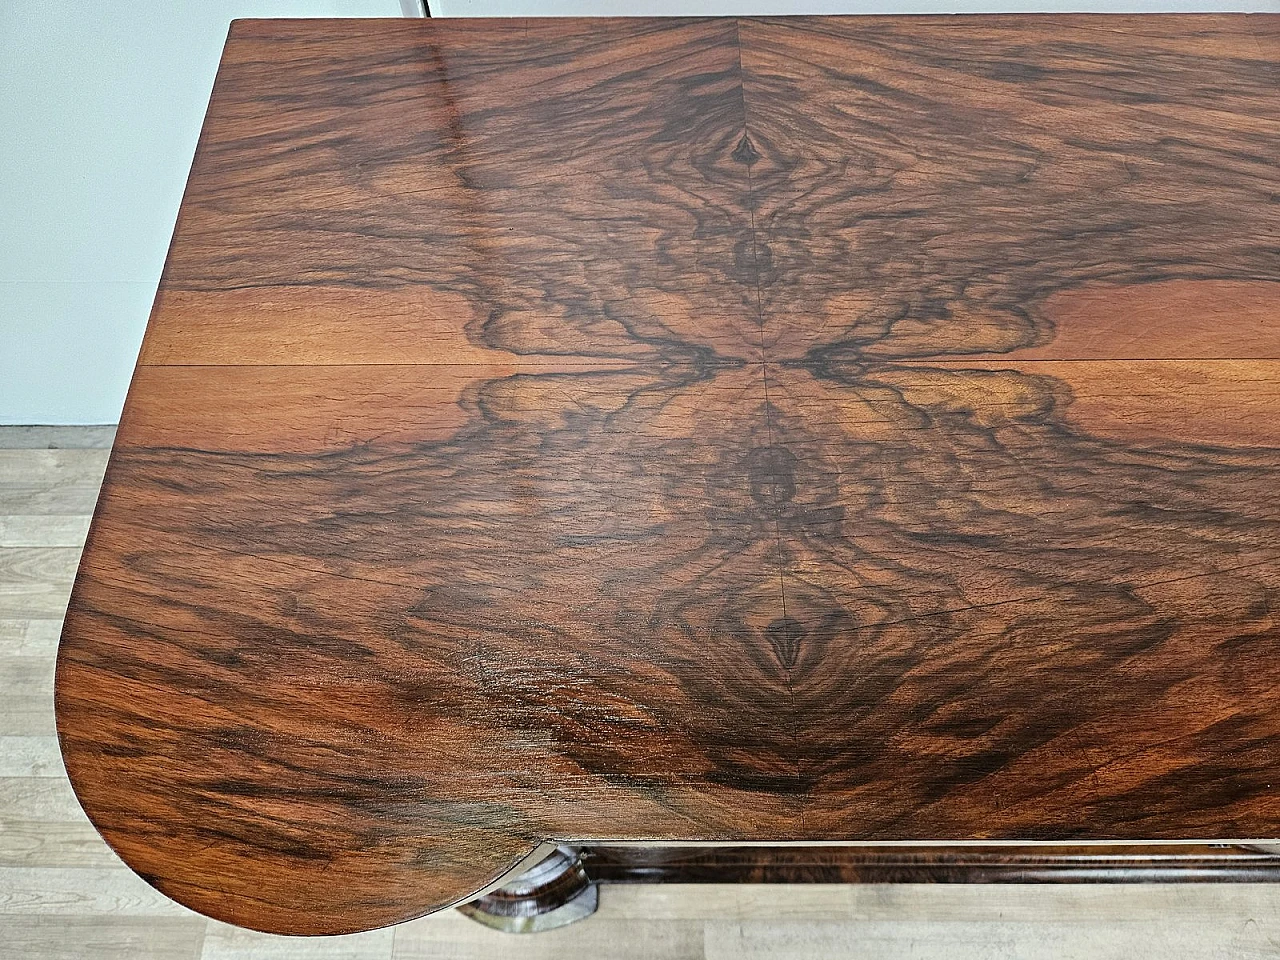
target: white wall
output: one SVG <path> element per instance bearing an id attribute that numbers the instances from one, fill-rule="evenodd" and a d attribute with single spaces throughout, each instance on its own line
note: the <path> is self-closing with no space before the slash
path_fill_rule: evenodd
<path id="1" fill-rule="evenodd" d="M 231 18 L 255 16 L 400 16 L 398 0 L 0 0 L 0 423 L 103 423 L 117 420 L 163 262 L 227 27 Z"/>
<path id="2" fill-rule="evenodd" d="M 398 16 L 399 0 L 0 0 L 0 423 L 104 423 L 118 418 L 161 268 L 229 19 L 250 16 Z M 459 0 L 431 0 L 436 16 L 511 15 L 1009 11 L 1016 10 L 1280 10 L 1280 0 L 823 0 Z"/>

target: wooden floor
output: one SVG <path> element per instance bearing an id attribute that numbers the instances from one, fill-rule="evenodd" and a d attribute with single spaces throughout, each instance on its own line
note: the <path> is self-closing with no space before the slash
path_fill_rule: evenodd
<path id="1" fill-rule="evenodd" d="M 111 428 L 0 428 L 0 958 L 138 958 L 245 960 L 249 958 L 483 958 L 506 957 L 697 958 L 747 960 L 754 958 L 1002 958 L 1280 958 L 1280 885 L 1012 886 L 712 886 L 604 887 L 597 916 L 564 930 L 519 938 L 492 932 L 452 912 L 360 936 L 304 940 L 259 935 L 208 920 L 167 901 L 118 862 L 81 813 L 62 771 L 51 705 L 53 668 L 60 623 L 106 460 Z"/>

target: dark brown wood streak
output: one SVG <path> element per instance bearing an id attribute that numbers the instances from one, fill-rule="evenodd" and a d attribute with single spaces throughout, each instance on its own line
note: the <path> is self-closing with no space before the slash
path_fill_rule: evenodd
<path id="1" fill-rule="evenodd" d="M 343 932 L 396 922 L 467 898 L 546 840 L 1224 840 L 1280 837 L 1280 178 L 1275 16 L 236 23 L 228 44 L 62 640 L 56 704 L 68 770 L 86 810 L 124 860 L 175 899 L 229 922 L 287 933 Z"/>
<path id="2" fill-rule="evenodd" d="M 1185 883 L 1189 882 L 1276 883 L 1280 878 L 1280 857 L 1273 853 L 1221 846 L 1179 844 L 1167 846 L 1112 846 L 884 847 L 880 848 L 793 846 L 692 848 L 688 847 L 595 846 L 584 851 L 586 871 L 592 880 L 605 883 L 844 883 Z"/>

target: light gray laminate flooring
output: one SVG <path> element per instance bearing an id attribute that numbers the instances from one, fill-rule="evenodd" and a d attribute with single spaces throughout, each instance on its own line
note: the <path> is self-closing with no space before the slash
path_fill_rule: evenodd
<path id="1" fill-rule="evenodd" d="M 52 712 L 53 669 L 60 624 L 105 464 L 111 428 L 0 428 L 0 959 L 109 958 L 196 960 L 319 958 L 422 960 L 429 958 L 700 958 L 734 960 L 847 957 L 939 960 L 1073 958 L 1280 958 L 1280 885 L 1046 885 L 682 886 L 604 887 L 599 914 L 574 926 L 533 936 L 513 937 L 488 930 L 451 911 L 389 929 L 343 938 L 293 939 L 253 933 L 208 920 L 167 900 L 120 864 L 81 813 L 61 767 Z"/>

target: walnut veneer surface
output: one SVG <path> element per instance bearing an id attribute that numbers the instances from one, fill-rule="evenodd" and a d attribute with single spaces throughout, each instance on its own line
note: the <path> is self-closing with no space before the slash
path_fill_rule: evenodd
<path id="1" fill-rule="evenodd" d="M 687 841 L 1208 840 L 1280 837 L 1280 17 L 1034 17 L 236 22 L 228 44 L 63 633 L 57 679 L 59 730 L 69 775 L 88 814 L 124 860 L 166 894 L 212 916 L 272 932 L 319 933 L 370 929 L 466 899 L 549 839 Z"/>

